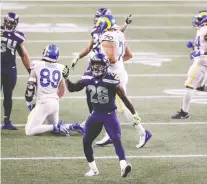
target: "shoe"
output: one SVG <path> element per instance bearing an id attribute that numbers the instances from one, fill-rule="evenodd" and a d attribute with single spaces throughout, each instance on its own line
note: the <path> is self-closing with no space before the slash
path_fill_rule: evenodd
<path id="1" fill-rule="evenodd" d="M 67 136 L 70 136 L 70 133 L 68 131 L 66 126 L 62 120 L 60 120 L 57 124 L 57 129 L 59 133 Z"/>
<path id="2" fill-rule="evenodd" d="M 175 114 L 176 115 L 171 116 L 171 119 L 186 119 L 190 118 L 190 115 L 186 112 L 185 112 L 181 109 L 180 111 Z"/>
<path id="3" fill-rule="evenodd" d="M 6 122 L 4 121 L 3 120 L 2 127 L 0 128 L 4 129 L 13 130 L 17 130 L 17 128 L 13 125 L 11 121 Z"/>
<path id="4" fill-rule="evenodd" d="M 71 125 L 70 125 L 68 129 L 68 131 L 74 131 L 78 133 L 84 134 L 84 128 L 82 128 L 82 127 L 79 123 L 75 123 Z"/>
<path id="5" fill-rule="evenodd" d="M 103 139 L 95 143 L 96 145 L 100 146 L 104 146 L 110 144 L 112 144 L 112 141 L 108 135 L 105 135 Z"/>
<path id="6" fill-rule="evenodd" d="M 121 175 L 123 178 L 127 177 L 127 175 L 131 172 L 132 168 L 131 164 L 127 163 L 125 167 L 121 169 Z"/>
<path id="7" fill-rule="evenodd" d="M 85 175 L 87 177 L 95 176 L 99 174 L 99 173 L 98 169 L 94 170 L 90 169 Z"/>
<path id="8" fill-rule="evenodd" d="M 152 136 L 151 132 L 150 132 L 147 130 L 145 130 L 145 135 L 140 136 L 140 140 L 138 145 L 136 145 L 136 148 L 140 148 L 144 147 L 144 146 L 149 140 Z"/>

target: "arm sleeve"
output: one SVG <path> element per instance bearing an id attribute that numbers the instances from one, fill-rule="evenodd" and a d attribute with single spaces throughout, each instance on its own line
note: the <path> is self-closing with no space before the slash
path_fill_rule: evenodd
<path id="1" fill-rule="evenodd" d="M 67 87 L 69 92 L 77 92 L 82 90 L 85 86 L 84 82 L 82 81 L 84 80 L 80 80 L 75 83 L 74 83 L 67 79 L 66 81 Z"/>

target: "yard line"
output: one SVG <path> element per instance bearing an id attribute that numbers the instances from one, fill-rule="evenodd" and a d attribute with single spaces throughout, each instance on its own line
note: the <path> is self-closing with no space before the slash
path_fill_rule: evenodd
<path id="1" fill-rule="evenodd" d="M 128 74 L 129 77 L 185 77 L 188 75 L 186 74 Z M 24 75 L 20 74 L 16 76 L 19 78 L 28 78 L 28 75 Z M 83 75 L 70 75 L 70 77 L 80 77 Z"/>
<path id="2" fill-rule="evenodd" d="M 171 125 L 169 126 L 176 125 L 207 125 L 207 122 L 168 122 L 170 123 L 164 122 L 157 122 L 159 123 L 151 122 L 142 122 L 142 124 L 147 125 Z M 15 124 L 16 127 L 25 127 L 25 124 Z M 132 125 L 132 123 L 119 123 L 122 125 Z M 66 124 L 68 123 L 66 122 L 65 122 Z"/>
<path id="3" fill-rule="evenodd" d="M 207 156 L 206 154 L 201 154 L 197 155 L 141 155 L 135 156 L 137 155 L 126 156 L 127 158 L 136 159 L 149 159 L 166 158 L 206 158 Z M 83 160 L 87 159 L 83 156 L 78 156 L 80 157 L 4 157 L 0 158 L 0 160 Z M 94 158 L 97 159 L 116 159 L 119 157 L 115 156 L 98 156 Z"/>
<path id="4" fill-rule="evenodd" d="M 187 39 L 170 39 L 166 40 L 162 39 L 143 39 L 141 40 L 127 40 L 127 42 L 136 43 L 181 43 L 186 42 L 189 40 Z M 25 42 L 30 43 L 87 43 L 91 41 L 89 40 L 28 40 Z"/>
<path id="5" fill-rule="evenodd" d="M 95 16 L 92 14 L 19 14 L 21 18 L 92 18 Z M 158 18 L 163 17 L 161 18 L 177 17 L 181 18 L 186 17 L 192 17 L 196 14 L 179 14 L 173 13 L 171 14 L 133 14 L 133 17 L 136 18 L 144 17 L 147 18 Z M 116 18 L 124 18 L 128 16 L 128 14 L 118 14 L 117 13 Z M 1 17 L 3 16 L 2 14 Z"/>
<path id="6" fill-rule="evenodd" d="M 167 95 L 163 96 L 127 96 L 131 99 L 176 99 L 183 98 L 183 94 L 182 96 L 180 95 Z M 60 98 L 62 99 L 84 99 L 87 97 L 85 96 L 66 96 L 64 97 Z M 194 99 L 207 98 L 207 95 L 201 95 L 199 96 L 194 96 Z M 13 97 L 14 100 L 25 100 L 25 97 Z M 2 96 L 1 99 L 4 99 Z"/>

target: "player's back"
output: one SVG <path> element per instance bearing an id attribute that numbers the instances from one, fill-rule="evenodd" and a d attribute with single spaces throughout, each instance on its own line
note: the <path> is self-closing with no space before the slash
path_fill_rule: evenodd
<path id="1" fill-rule="evenodd" d="M 62 79 L 63 79 L 62 74 L 62 70 L 64 69 L 64 65 L 57 63 L 47 62 L 43 60 L 36 60 L 32 62 L 32 66 L 31 67 L 35 73 L 37 81 L 37 90 L 36 94 L 37 96 L 37 100 L 39 100 L 43 102 L 48 100 L 49 99 L 54 98 L 58 99 L 59 98 L 57 94 L 59 85 Z"/>

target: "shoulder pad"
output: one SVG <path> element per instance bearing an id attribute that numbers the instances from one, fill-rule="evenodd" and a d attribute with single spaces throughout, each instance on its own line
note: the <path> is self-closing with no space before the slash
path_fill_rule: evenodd
<path id="1" fill-rule="evenodd" d="M 17 30 L 14 31 L 15 36 L 19 38 L 20 42 L 21 42 L 25 41 L 26 37 L 25 37 L 24 33 Z"/>
<path id="2" fill-rule="evenodd" d="M 114 73 L 108 73 L 104 79 L 103 77 L 103 82 L 116 85 L 120 83 L 120 80 L 118 75 Z"/>
<path id="3" fill-rule="evenodd" d="M 101 41 L 116 41 L 116 35 L 112 32 L 105 32 L 101 37 Z"/>
<path id="4" fill-rule="evenodd" d="M 91 80 L 93 77 L 92 72 L 90 70 L 86 70 L 81 78 L 83 79 L 87 79 Z"/>

